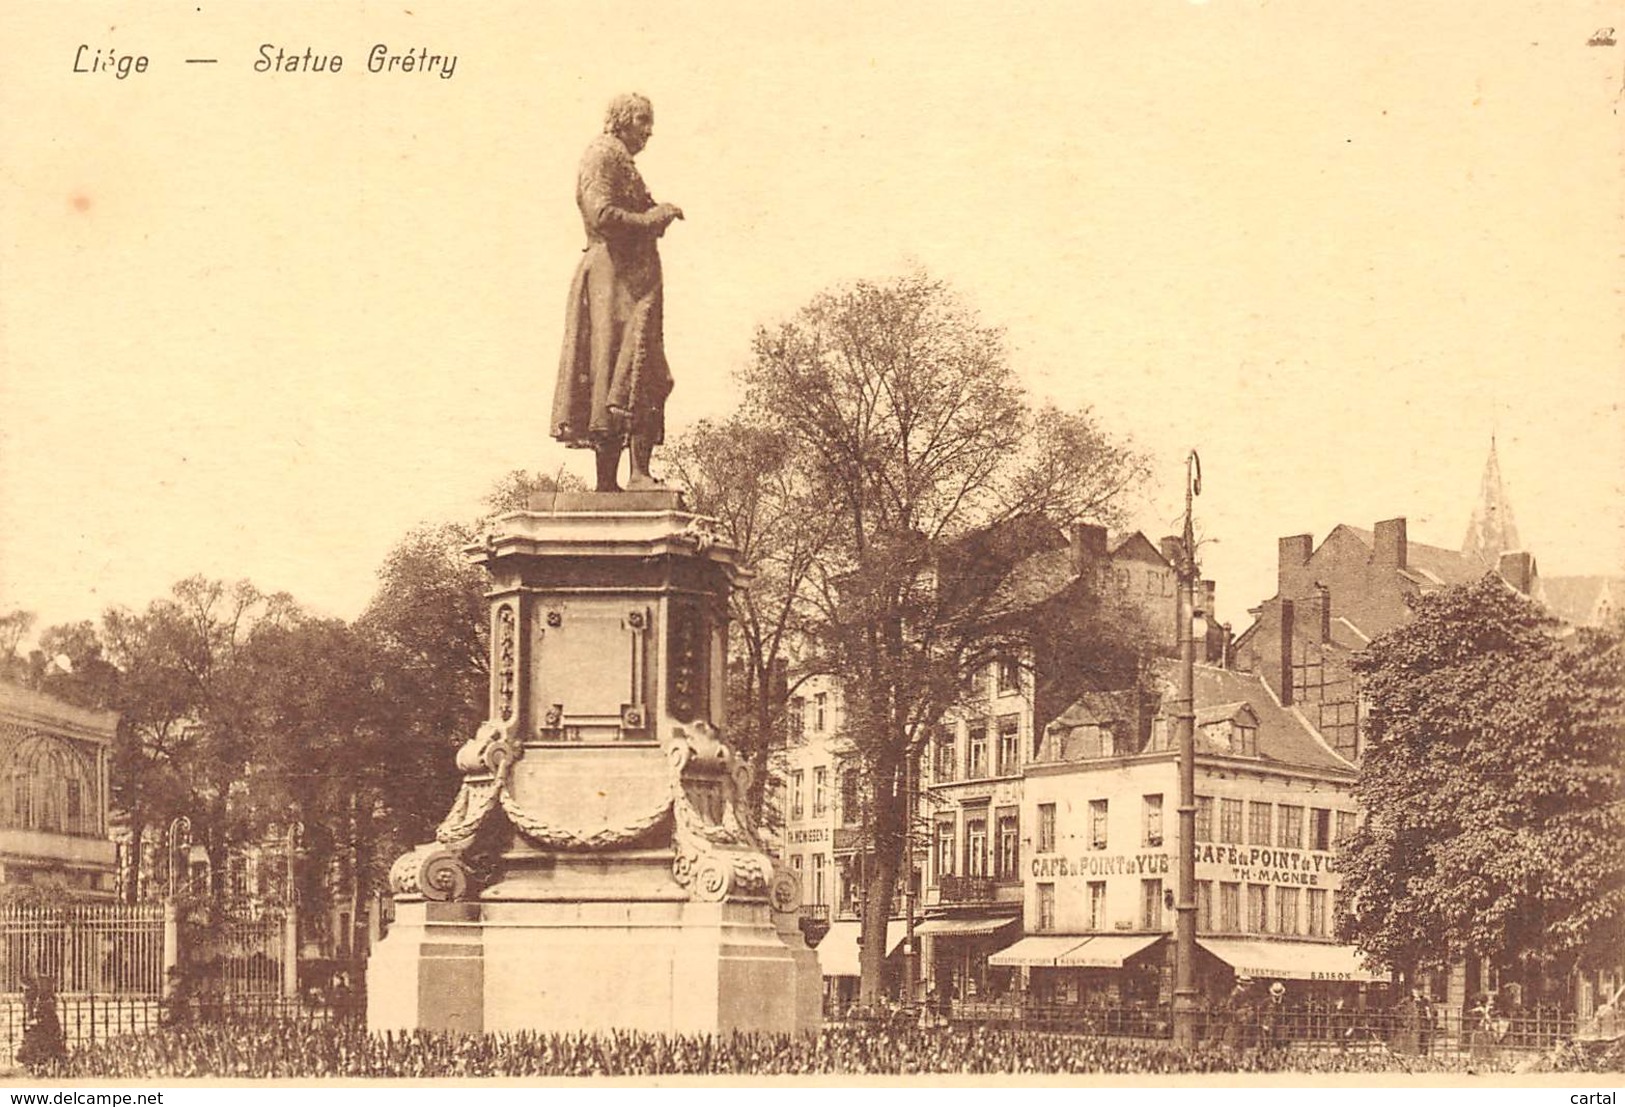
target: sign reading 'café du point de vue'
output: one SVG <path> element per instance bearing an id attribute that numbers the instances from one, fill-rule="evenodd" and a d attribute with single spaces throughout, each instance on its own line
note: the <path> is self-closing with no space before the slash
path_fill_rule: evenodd
<path id="1" fill-rule="evenodd" d="M 1320 887 L 1336 872 L 1334 855 L 1329 852 L 1207 843 L 1194 848 L 1198 879 Z M 1040 855 L 1033 858 L 1029 867 L 1034 879 L 1095 879 L 1113 875 L 1164 876 L 1171 872 L 1171 853 L 1151 851 L 1120 854 Z"/>

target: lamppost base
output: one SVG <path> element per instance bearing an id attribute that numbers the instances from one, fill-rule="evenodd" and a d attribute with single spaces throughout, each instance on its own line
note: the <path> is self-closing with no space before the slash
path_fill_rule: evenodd
<path id="1" fill-rule="evenodd" d="M 1193 1048 L 1199 1043 L 1201 1035 L 1200 1018 L 1200 1009 L 1195 994 L 1175 995 L 1172 1006 L 1173 1042 L 1175 1048 L 1188 1050 Z"/>

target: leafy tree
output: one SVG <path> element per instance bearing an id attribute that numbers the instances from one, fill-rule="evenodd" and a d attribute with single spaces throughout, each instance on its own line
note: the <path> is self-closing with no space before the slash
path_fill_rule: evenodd
<path id="1" fill-rule="evenodd" d="M 390 551 L 379 571 L 379 589 L 355 625 L 374 667 L 375 695 L 382 714 L 378 723 L 390 780 L 380 799 L 383 830 L 393 850 L 429 840 L 456 793 L 455 752 L 486 717 L 489 693 L 487 575 L 463 552 L 501 515 L 524 506 L 533 493 L 579 489 L 581 483 L 515 471 L 500 479 L 485 499 L 486 513 L 470 523 L 445 522 L 414 528 Z"/>
<path id="2" fill-rule="evenodd" d="M 20 651 L 21 644 L 37 620 L 37 615 L 19 608 L 0 616 L 0 677 L 18 683 L 27 683 L 29 671 L 28 660 Z"/>
<path id="3" fill-rule="evenodd" d="M 863 774 L 875 855 L 865 874 L 861 997 L 866 1004 L 878 998 L 894 889 L 905 859 L 910 773 L 933 730 L 962 697 L 965 674 L 1014 648 L 1020 639 L 998 600 L 1000 585 L 1016 563 L 1051 544 L 1056 523 L 1110 518 L 1146 468 L 1137 454 L 1109 438 L 1088 414 L 1032 406 L 1007 363 L 1001 333 L 984 325 L 949 288 L 921 273 L 886 284 L 861 283 L 819 296 L 789 321 L 756 334 L 753 363 L 745 370 L 746 417 L 787 443 L 807 489 L 800 509 L 826 519 L 830 534 L 807 594 L 816 608 L 816 630 L 824 667 L 842 680 L 846 740 Z"/>
<path id="4" fill-rule="evenodd" d="M 169 597 L 153 601 L 143 613 L 114 608 L 104 615 L 102 633 L 108 661 L 120 672 L 109 705 L 122 714 L 111 760 L 112 800 L 130 822 L 133 853 L 139 858 L 147 829 L 184 814 L 210 855 L 213 895 L 222 896 L 229 848 L 248 839 L 254 827 L 242 799 L 244 783 L 256 758 L 259 735 L 252 712 L 253 691 L 260 677 L 253 667 L 251 645 L 257 636 L 287 623 L 298 611 L 287 594 L 265 595 L 245 580 L 230 584 L 194 576 L 176 584 Z"/>
<path id="5" fill-rule="evenodd" d="M 1625 912 L 1625 784 L 1625 672 L 1619 628 L 1566 635 L 1539 607 L 1491 576 L 1416 600 L 1411 620 L 1374 641 L 1353 663 L 1369 703 L 1368 744 L 1356 791 L 1367 818 L 1341 851 L 1344 895 L 1338 931 L 1378 961 L 1410 974 L 1474 955 L 1535 981 L 1599 956 L 1615 955 Z"/>
<path id="6" fill-rule="evenodd" d="M 51 659 L 49 664 L 40 666 L 37 687 L 48 694 L 82 707 L 105 710 L 113 708 L 118 692 L 120 675 L 116 666 L 106 658 L 101 637 L 94 623 L 86 621 L 49 627 L 41 635 L 37 656 Z"/>
<path id="7" fill-rule="evenodd" d="M 730 599 L 729 738 L 754 768 L 751 803 L 756 825 L 766 826 L 773 820 L 765 802 L 770 780 L 770 758 L 783 742 L 790 658 L 805 631 L 807 611 L 802 592 L 831 534 L 826 513 L 806 510 L 810 496 L 791 444 L 783 435 L 736 415 L 723 424 L 701 421 L 673 441 L 663 457 L 672 477 L 685 488 L 690 509 L 717 519 L 725 541 L 737 550 L 741 563 L 753 576 L 747 588 L 736 589 Z"/>
<path id="8" fill-rule="evenodd" d="M 299 616 L 257 635 L 251 646 L 250 664 L 257 675 L 250 705 L 259 742 L 242 791 L 256 839 L 287 833 L 296 848 L 296 892 L 311 924 L 325 921 L 335 885 L 329 878 L 335 868 L 354 879 L 337 882 L 358 896 L 378 883 L 382 866 L 394 858 L 377 856 L 378 818 L 389 794 L 391 757 L 379 724 L 385 712 L 379 696 L 378 667 L 365 640 L 344 622 Z M 352 903 L 352 917 L 359 917 L 359 904 Z"/>

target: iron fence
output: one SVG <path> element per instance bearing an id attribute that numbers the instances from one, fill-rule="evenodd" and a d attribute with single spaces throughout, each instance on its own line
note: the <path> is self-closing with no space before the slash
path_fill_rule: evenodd
<path id="1" fill-rule="evenodd" d="M 182 930 L 182 948 L 188 977 L 203 991 L 232 996 L 272 996 L 284 991 L 284 961 L 287 954 L 286 921 L 281 913 L 265 913 L 255 917 L 227 917 L 187 924 Z"/>
<path id="2" fill-rule="evenodd" d="M 1576 1038 L 1575 1017 L 1555 1011 L 1535 1011 L 1503 1016 L 1453 1010 L 1435 1010 L 1424 1015 L 1414 1010 L 1278 1009 L 1267 1006 L 1260 1008 L 1200 1011 L 1197 1015 L 1197 1037 L 1202 1040 L 1243 1048 L 1324 1049 L 1382 1049 L 1422 1055 L 1490 1055 L 1509 1051 L 1543 1052 Z M 921 1016 L 954 1022 L 1108 1037 L 1171 1039 L 1173 1031 L 1172 1011 L 1167 1005 L 1087 1006 L 1001 1002 L 997 1003 L 955 1002 L 949 1010 L 925 1009 Z"/>
<path id="3" fill-rule="evenodd" d="M 1451 1009 L 1361 1011 L 1335 1008 L 1274 1010 L 1267 1009 L 1202 1013 L 1199 1020 L 1203 1038 L 1244 1046 L 1351 1049 L 1380 1047 L 1413 1054 L 1484 1055 L 1510 1051 L 1545 1051 L 1574 1038 L 1578 1027 L 1574 1016 L 1555 1011 L 1536 1011 L 1507 1015 L 1488 1015 Z"/>
<path id="4" fill-rule="evenodd" d="M 233 995 L 169 1001 L 134 995 L 57 996 L 57 1013 L 68 1049 L 77 1050 L 125 1036 L 151 1034 L 164 1027 L 185 1023 L 208 1025 L 268 1023 L 317 1026 L 362 1022 L 365 1014 L 364 1001 L 356 998 L 340 1001 L 313 1002 L 277 995 Z M 14 1058 L 27 1028 L 21 997 L 0 996 L 0 1065 Z"/>
<path id="5" fill-rule="evenodd" d="M 0 994 L 20 994 L 26 979 L 49 977 L 61 992 L 158 995 L 163 985 L 164 918 L 161 906 L 106 904 L 26 905 L 0 905 Z"/>
<path id="6" fill-rule="evenodd" d="M 949 1021 L 1018 1027 L 1039 1031 L 1075 1033 L 1109 1037 L 1168 1038 L 1172 1035 L 1171 1017 L 1168 1007 L 1144 1006 L 1087 1007 L 1029 1003 L 964 1001 L 954 1003 L 948 1013 Z"/>

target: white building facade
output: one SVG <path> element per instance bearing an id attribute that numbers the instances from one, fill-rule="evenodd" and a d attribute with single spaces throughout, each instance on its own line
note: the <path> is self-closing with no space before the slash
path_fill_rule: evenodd
<path id="1" fill-rule="evenodd" d="M 1178 770 L 1173 732 L 1170 671 L 1159 672 L 1162 693 L 1154 711 L 1137 713 L 1133 694 L 1094 697 L 1076 705 L 1052 726 L 1025 777 L 1022 815 L 1033 836 L 1024 872 L 1024 939 L 990 958 L 992 964 L 1021 972 L 1026 1002 L 1038 1004 L 1165 1007 L 1171 1002 L 1178 836 Z M 1294 1002 L 1347 995 L 1386 978 L 1365 968 L 1352 949 L 1335 942 L 1333 921 L 1341 885 L 1335 862 L 1336 843 L 1355 829 L 1354 768 L 1322 741 L 1300 714 L 1279 704 L 1260 678 L 1201 665 L 1196 673 L 1196 884 L 1199 987 L 1208 1002 L 1220 1002 L 1239 981 L 1280 981 Z"/>

